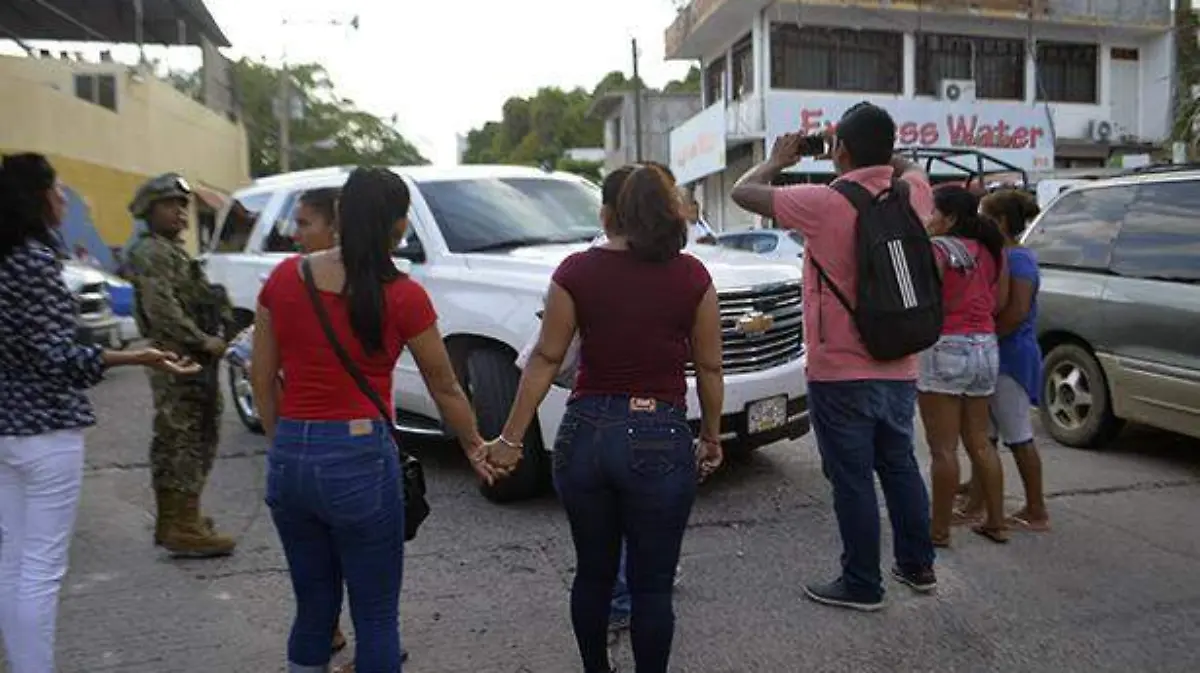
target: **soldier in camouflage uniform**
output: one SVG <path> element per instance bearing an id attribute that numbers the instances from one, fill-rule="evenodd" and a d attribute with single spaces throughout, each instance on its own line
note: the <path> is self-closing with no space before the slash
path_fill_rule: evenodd
<path id="1" fill-rule="evenodd" d="M 219 361 L 226 347 L 225 326 L 232 323 L 232 309 L 222 289 L 209 284 L 201 266 L 184 250 L 180 236 L 188 224 L 191 188 L 178 174 L 165 174 L 147 181 L 137 191 L 128 209 L 134 217 L 145 221 L 148 230 L 140 234 L 126 254 L 137 301 L 136 319 L 142 334 L 157 346 L 190 356 L 205 366 L 202 373 L 189 377 L 173 377 L 155 372 L 149 373 L 155 411 L 150 456 L 157 511 L 155 541 L 175 556 L 208 557 L 228 555 L 235 549 L 234 539 L 216 533 L 211 519 L 200 514 L 200 498 L 217 453 L 223 399 L 218 383 Z"/>

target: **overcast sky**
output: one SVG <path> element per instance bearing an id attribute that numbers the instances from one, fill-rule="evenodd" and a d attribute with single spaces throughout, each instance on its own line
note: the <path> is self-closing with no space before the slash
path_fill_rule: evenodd
<path id="1" fill-rule="evenodd" d="M 531 94 L 540 86 L 591 87 L 609 70 L 631 70 L 630 38 L 636 37 L 641 45 L 643 77 L 653 86 L 686 73 L 688 63 L 664 62 L 663 34 L 675 15 L 671 0 L 341 0 L 206 0 L 212 13 L 233 44 L 229 56 L 263 56 L 278 62 L 286 48 L 289 61 L 320 61 L 326 65 L 340 91 L 370 111 L 386 118 L 396 113 L 401 131 L 435 162 L 450 162 L 455 156 L 455 136 L 492 119 L 499 119 L 502 103 L 510 96 Z M 360 29 L 356 32 L 328 22 L 348 19 L 360 15 Z"/>

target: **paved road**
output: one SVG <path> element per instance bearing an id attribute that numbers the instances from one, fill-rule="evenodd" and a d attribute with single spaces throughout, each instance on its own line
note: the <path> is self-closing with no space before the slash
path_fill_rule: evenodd
<path id="1" fill-rule="evenodd" d="M 720 474 L 703 492 L 685 543 L 674 670 L 688 673 L 965 671 L 1195 672 L 1200 669 L 1200 528 L 1194 524 L 1200 496 L 1200 443 L 1145 430 L 1128 432 L 1114 449 L 1096 453 L 1060 448 L 1043 439 L 1055 533 L 1020 536 L 1003 548 L 962 533 L 939 560 L 940 592 L 924 599 L 890 586 L 888 610 L 874 615 L 848 614 L 813 605 L 802 597 L 802 582 L 832 576 L 838 547 L 828 492 L 810 439 L 767 448 L 750 463 Z M 64 587 L 59 640 L 62 672 L 184 673 L 280 670 L 291 607 L 286 569 L 273 529 L 261 507 L 263 439 L 243 431 L 231 411 L 225 420 L 223 449 L 207 502 L 222 526 L 242 537 L 238 555 L 219 561 L 171 562 L 151 547 L 151 498 L 145 461 L 150 413 L 147 385 L 141 372 L 119 371 L 93 393 L 103 422 L 89 434 L 88 472 L 70 573 Z M 565 597 L 573 563 L 564 517 L 553 498 L 503 509 L 486 503 L 475 493 L 466 463 L 441 446 L 421 447 L 428 466 L 435 514 L 407 554 L 402 626 L 414 673 L 564 673 L 578 671 Z"/>

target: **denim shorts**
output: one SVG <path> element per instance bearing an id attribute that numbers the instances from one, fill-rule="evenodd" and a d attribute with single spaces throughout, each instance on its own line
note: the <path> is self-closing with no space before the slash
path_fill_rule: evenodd
<path id="1" fill-rule="evenodd" d="M 944 335 L 929 349 L 921 353 L 918 386 L 919 392 L 971 397 L 988 397 L 994 394 L 999 372 L 999 353 L 998 344 L 995 334 Z"/>

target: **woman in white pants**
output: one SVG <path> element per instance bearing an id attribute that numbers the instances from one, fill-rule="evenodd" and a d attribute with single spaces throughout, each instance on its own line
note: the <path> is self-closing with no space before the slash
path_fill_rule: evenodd
<path id="1" fill-rule="evenodd" d="M 65 211 L 65 200 L 52 167 L 40 154 L 19 154 L 4 157 L 0 167 L 0 628 L 11 673 L 52 673 L 54 669 L 54 639 L 58 591 L 67 566 L 67 550 L 73 528 L 82 479 L 84 432 L 95 420 L 84 389 L 99 382 L 108 367 L 127 365 L 149 366 L 176 374 L 196 374 L 200 367 L 169 353 L 151 349 L 116 352 L 78 343 L 75 299 L 62 280 L 62 249 L 56 232 Z"/>

